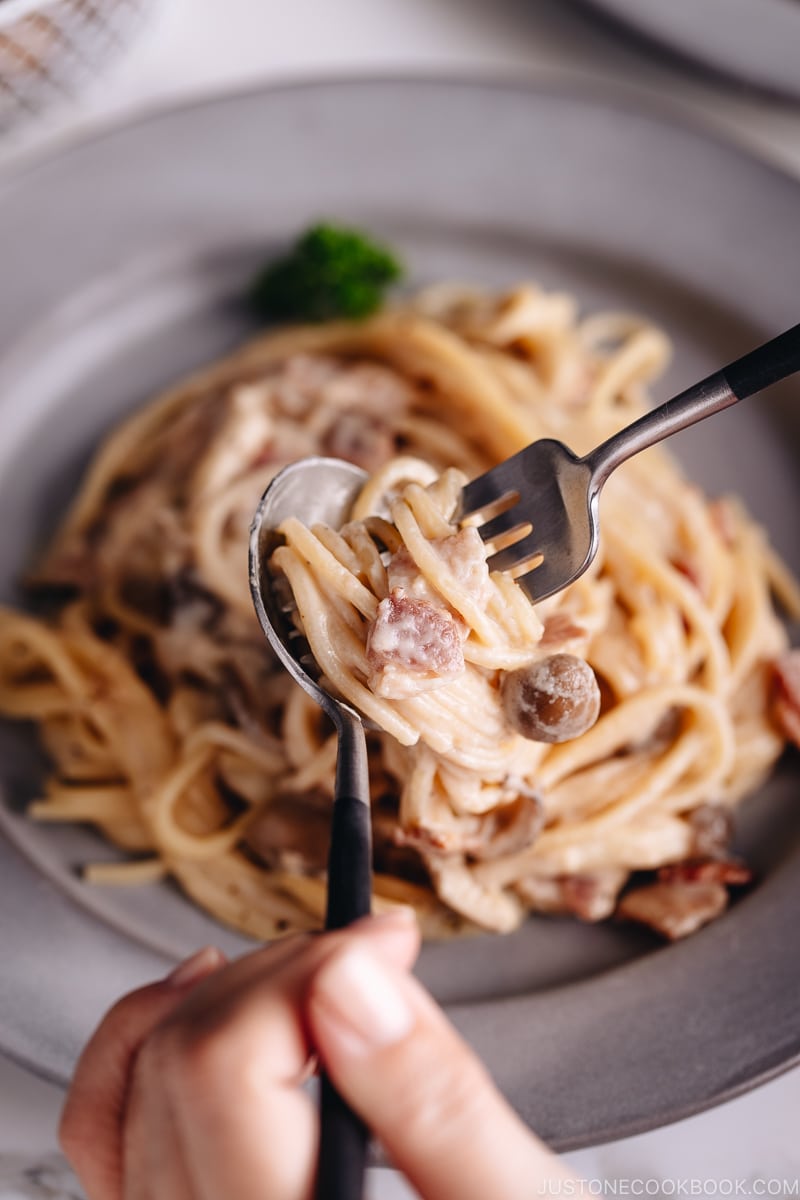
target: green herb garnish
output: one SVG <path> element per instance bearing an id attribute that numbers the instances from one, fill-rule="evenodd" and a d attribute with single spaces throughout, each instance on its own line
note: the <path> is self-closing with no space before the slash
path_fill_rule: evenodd
<path id="1" fill-rule="evenodd" d="M 319 224 L 305 232 L 286 255 L 269 264 L 255 279 L 251 294 L 253 304 L 261 315 L 272 320 L 290 320 L 321 321 L 338 317 L 357 319 L 368 316 L 380 307 L 385 290 L 403 274 L 402 266 L 392 252 L 358 231 L 329 224 Z"/>

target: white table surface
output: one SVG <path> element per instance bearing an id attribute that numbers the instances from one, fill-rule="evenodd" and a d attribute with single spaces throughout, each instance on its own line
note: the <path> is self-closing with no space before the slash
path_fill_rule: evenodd
<path id="1" fill-rule="evenodd" d="M 18 133 L 0 147 L 0 167 L 12 167 L 88 130 L 144 107 L 252 81 L 336 74 L 415 71 L 531 75 L 612 82 L 702 120 L 800 175 L 800 108 L 705 76 L 675 61 L 650 52 L 561 0 L 185 0 L 161 0 L 160 9 L 124 59 L 77 101 Z M 587 1181 L 586 1195 L 800 1196 L 800 1070 L 796 1070 L 724 1106 L 651 1133 L 571 1154 L 568 1159 Z M 55 1130 L 63 1095 L 60 1091 L 0 1057 L 0 1200 L 22 1197 L 78 1198 L 80 1191 L 57 1153 Z M 398 1178 L 385 1171 L 374 1174 L 370 1188 L 372 1200 L 398 1200 L 411 1194 Z"/>

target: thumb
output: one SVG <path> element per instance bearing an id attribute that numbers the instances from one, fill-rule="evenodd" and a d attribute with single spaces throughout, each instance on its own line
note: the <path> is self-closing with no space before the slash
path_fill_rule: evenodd
<path id="1" fill-rule="evenodd" d="M 308 997 L 308 1018 L 314 1043 L 337 1089 L 375 1132 L 393 1161 L 426 1200 L 484 1200 L 488 1196 L 501 1196 L 506 1200 L 530 1200 L 541 1180 L 569 1178 L 569 1172 L 525 1126 L 496 1089 L 480 1061 L 457 1034 L 436 1004 L 413 977 L 377 957 L 366 944 L 345 947 L 327 960 L 314 979 Z"/>

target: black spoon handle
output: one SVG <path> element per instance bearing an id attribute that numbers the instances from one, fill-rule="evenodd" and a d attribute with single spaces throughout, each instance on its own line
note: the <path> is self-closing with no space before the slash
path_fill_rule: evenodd
<path id="1" fill-rule="evenodd" d="M 371 909 L 371 819 L 364 731 L 359 720 L 344 712 L 339 731 L 336 790 L 332 816 L 331 840 L 328 861 L 328 894 L 326 930 L 341 928 L 368 914 Z M 324 1072 L 320 1081 L 320 1139 L 316 1193 L 316 1200 L 361 1200 L 369 1135 L 366 1126 L 341 1097 Z"/>

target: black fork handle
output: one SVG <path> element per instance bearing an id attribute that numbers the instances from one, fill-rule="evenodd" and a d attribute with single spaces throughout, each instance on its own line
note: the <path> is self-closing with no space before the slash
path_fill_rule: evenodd
<path id="1" fill-rule="evenodd" d="M 740 401 L 800 370 L 800 323 L 724 367 L 722 372 L 731 390 Z"/>
<path id="2" fill-rule="evenodd" d="M 371 819 L 364 730 L 359 719 L 345 712 L 337 722 L 339 738 L 336 790 L 332 814 L 331 839 L 328 860 L 328 900 L 325 926 L 327 930 L 340 929 L 371 912 Z M 323 1071 L 320 1081 L 320 1138 L 315 1200 L 360 1200 L 363 1190 L 369 1132 L 361 1118 L 353 1112 Z"/>

